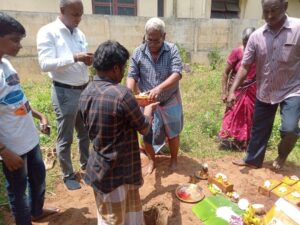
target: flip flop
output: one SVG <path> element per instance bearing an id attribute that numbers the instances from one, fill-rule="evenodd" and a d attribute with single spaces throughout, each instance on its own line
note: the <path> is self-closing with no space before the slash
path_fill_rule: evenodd
<path id="1" fill-rule="evenodd" d="M 77 182 L 75 178 L 70 179 L 66 178 L 64 181 L 64 183 L 68 190 L 76 190 L 81 188 L 80 183 L 78 181 Z"/>
<path id="2" fill-rule="evenodd" d="M 259 167 L 245 162 L 242 158 L 241 160 L 236 160 L 231 162 L 234 164 L 234 165 L 248 167 L 252 169 L 258 169 Z"/>
<path id="3" fill-rule="evenodd" d="M 51 207 L 47 208 L 44 208 L 43 211 L 42 215 L 34 217 L 32 217 L 32 220 L 33 222 L 41 220 L 48 216 L 55 214 L 60 212 L 60 209 Z"/>

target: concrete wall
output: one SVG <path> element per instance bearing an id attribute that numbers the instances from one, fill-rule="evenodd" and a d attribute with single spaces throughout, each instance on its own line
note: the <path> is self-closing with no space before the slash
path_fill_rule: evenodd
<path id="1" fill-rule="evenodd" d="M 287 11 L 288 15 L 292 17 L 296 17 L 300 18 L 300 0 L 289 0 L 288 2 L 289 6 L 288 4 L 288 9 Z"/>
<path id="2" fill-rule="evenodd" d="M 256 1 L 250 0 L 241 0 L 240 3 L 240 18 L 258 19 L 262 18 L 261 0 Z"/>
<path id="3" fill-rule="evenodd" d="M 1 0 L 0 5 L 0 9 L 3 10 L 26 11 L 29 12 L 49 12 L 58 13 L 59 11 L 59 0 Z M 84 10 L 86 14 L 92 14 L 92 0 L 83 0 Z"/>
<path id="4" fill-rule="evenodd" d="M 164 16 L 167 17 L 190 18 L 210 18 L 211 10 L 211 0 L 164 0 Z M 0 10 L 12 10 L 16 11 L 39 12 L 51 12 L 55 13 L 59 12 L 59 0 L 0 0 Z M 240 17 L 242 19 L 260 19 L 262 14 L 261 5 L 261 0 L 240 0 L 240 10 L 241 8 Z M 157 16 L 157 0 L 137 0 L 137 15 L 139 16 L 150 17 Z M 291 16 L 296 17 L 300 17 L 300 0 L 289 0 L 289 7 L 287 13 Z M 83 0 L 85 14 L 92 14 L 92 0 Z"/>
<path id="5" fill-rule="evenodd" d="M 157 16 L 157 0 L 153 1 L 154 0 L 146 0 L 148 1 L 142 0 L 138 0 L 137 3 L 137 15 L 140 16 L 149 17 L 153 17 Z"/>
<path id="6" fill-rule="evenodd" d="M 177 17 L 180 18 L 206 18 L 206 14 L 205 9 L 206 11 L 205 3 L 206 5 L 207 0 L 178 0 L 177 5 Z"/>
<path id="7" fill-rule="evenodd" d="M 191 53 L 191 58 L 193 62 L 207 63 L 207 54 L 211 48 L 220 48 L 226 53 L 232 48 L 238 45 L 241 41 L 241 32 L 245 27 L 250 26 L 258 27 L 263 22 L 260 20 L 228 20 L 206 19 L 187 19 L 165 18 L 167 36 L 167 40 L 179 44 Z M 117 40 L 125 46 L 131 51 L 141 43 L 144 32 L 144 26 L 148 18 L 144 17 L 133 17 L 90 15 L 85 15 L 80 25 L 81 30 L 85 33 L 89 44 L 88 51 L 93 52 L 100 43 L 108 39 Z M 19 12 L 8 11 L 8 13 L 20 21 L 25 27 L 27 31 L 27 35 L 22 42 L 23 48 L 20 52 L 17 58 L 11 59 L 14 65 L 21 74 L 36 78 L 41 77 L 39 67 L 36 56 L 36 34 L 40 27 L 56 19 L 57 14 L 53 13 L 41 13 Z"/>
<path id="8" fill-rule="evenodd" d="M 240 18 L 253 19 L 261 19 L 262 17 L 262 13 L 261 0 L 240 0 L 240 5 L 241 13 Z M 292 17 L 295 17 L 300 18 L 300 0 L 288 0 L 288 5 L 287 14 Z"/>

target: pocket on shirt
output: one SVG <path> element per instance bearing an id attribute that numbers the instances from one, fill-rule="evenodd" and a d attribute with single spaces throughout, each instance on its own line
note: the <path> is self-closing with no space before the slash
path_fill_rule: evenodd
<path id="1" fill-rule="evenodd" d="M 56 41 L 56 45 L 58 48 L 66 46 L 65 45 L 65 41 L 61 38 Z"/>
<path id="2" fill-rule="evenodd" d="M 278 62 L 282 62 L 286 63 L 287 62 L 291 62 L 295 60 L 297 56 L 297 50 L 298 52 L 299 50 L 299 46 L 296 45 L 295 43 L 285 43 L 283 47 L 282 46 L 281 55 L 280 53 Z M 297 48 L 297 46 L 298 47 L 298 51 Z"/>

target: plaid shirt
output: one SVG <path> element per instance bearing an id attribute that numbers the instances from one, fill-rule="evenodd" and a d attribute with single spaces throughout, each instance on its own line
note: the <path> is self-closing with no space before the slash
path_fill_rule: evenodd
<path id="1" fill-rule="evenodd" d="M 178 50 L 175 44 L 164 42 L 164 43 L 160 51 L 159 56 L 156 62 L 153 61 L 151 54 L 147 46 L 147 44 L 143 44 L 136 48 L 131 58 L 128 74 L 128 77 L 132 78 L 138 82 L 138 86 L 141 92 L 149 91 L 157 86 L 163 82 L 172 74 L 176 72 L 181 75 L 182 69 L 182 64 Z M 158 99 L 161 102 L 165 102 L 171 98 L 174 97 L 179 88 L 178 85 L 161 93 Z"/>
<path id="2" fill-rule="evenodd" d="M 142 185 L 141 164 L 137 134 L 137 132 L 150 127 L 149 123 L 142 113 L 134 97 L 129 89 L 114 82 L 106 78 L 96 76 L 95 78 L 82 93 L 79 104 L 79 112 L 83 119 L 88 129 L 89 137 L 93 144 L 93 149 L 88 161 L 85 179 L 86 183 L 92 186 L 98 192 L 103 193 L 107 193 L 111 192 L 118 187 L 124 184 Z"/>

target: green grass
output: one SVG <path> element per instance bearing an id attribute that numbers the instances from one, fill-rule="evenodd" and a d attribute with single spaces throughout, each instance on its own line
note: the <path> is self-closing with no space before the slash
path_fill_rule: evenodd
<path id="1" fill-rule="evenodd" d="M 2 171 L 2 163 L 0 163 L 0 225 L 4 225 L 4 220 L 3 215 L 1 209 L 1 208 L 7 204 L 7 197 L 5 189 L 5 180 L 4 175 Z"/>
<path id="2" fill-rule="evenodd" d="M 191 156 L 198 158 L 202 158 L 206 157 L 217 158 L 231 154 L 239 156 L 241 153 L 226 151 L 219 151 L 217 142 L 215 141 L 219 131 L 225 107 L 221 100 L 220 94 L 221 86 L 221 77 L 223 69 L 223 65 L 217 66 L 215 70 L 211 70 L 211 67 L 197 64 L 192 64 L 192 73 L 184 74 L 180 82 L 180 86 L 184 110 L 184 128 L 181 134 L 181 151 Z M 31 82 L 22 84 L 29 100 L 32 106 L 44 113 L 48 116 L 52 128 L 52 132 L 50 138 L 41 134 L 41 146 L 52 147 L 55 145 L 56 126 L 55 117 L 51 103 L 50 90 L 51 83 L 48 78 L 43 81 L 38 83 Z M 280 137 L 279 134 L 280 120 L 279 115 L 277 115 L 275 121 L 272 135 L 269 142 L 268 150 L 266 156 L 267 160 L 275 158 L 277 153 L 276 148 Z M 54 170 L 50 170 L 48 174 L 48 187 L 55 187 L 55 181 L 60 175 L 58 165 Z M 297 162 L 300 158 L 300 142 L 298 141 L 297 145 L 289 158 L 290 161 Z"/>
<path id="3" fill-rule="evenodd" d="M 221 75 L 223 70 L 223 66 L 218 66 L 216 70 L 212 70 L 208 67 L 199 65 L 192 65 L 192 73 L 188 74 L 184 74 L 183 78 L 180 83 L 181 93 L 183 99 L 184 111 L 184 116 L 185 122 L 183 131 L 181 135 L 181 150 L 188 153 L 190 155 L 199 158 L 208 157 L 213 158 L 231 154 L 239 157 L 241 153 L 226 151 L 218 151 L 217 148 L 218 144 L 216 140 L 221 124 L 223 114 L 225 107 L 221 100 Z M 277 114 L 275 121 L 271 138 L 267 149 L 266 160 L 273 160 L 277 155 L 277 147 L 280 137 L 279 129 L 280 125 L 280 118 Z M 299 161 L 300 157 L 300 141 L 298 141 L 295 148 L 289 157 L 289 161 L 295 163 Z"/>

